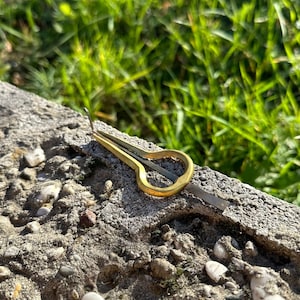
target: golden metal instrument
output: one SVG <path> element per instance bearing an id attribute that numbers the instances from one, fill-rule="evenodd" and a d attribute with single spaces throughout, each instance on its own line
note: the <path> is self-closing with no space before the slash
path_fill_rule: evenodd
<path id="1" fill-rule="evenodd" d="M 199 197 L 208 203 L 222 210 L 224 210 L 230 203 L 229 201 L 221 199 L 204 191 L 197 185 L 190 183 L 194 170 L 194 165 L 192 159 L 182 151 L 174 150 L 146 151 L 138 147 L 132 145 L 126 141 L 115 136 L 99 130 L 95 130 L 90 116 L 87 109 L 85 110 L 89 118 L 92 134 L 96 141 L 130 167 L 135 171 L 138 187 L 147 194 L 159 197 L 166 197 L 174 195 L 178 193 L 185 188 L 188 191 Z M 154 160 L 165 159 L 165 158 L 179 160 L 184 166 L 184 172 L 180 177 L 168 170 L 153 162 Z M 144 165 L 146 165 L 172 181 L 174 183 L 165 187 L 158 187 L 151 184 L 147 179 L 147 173 Z"/>

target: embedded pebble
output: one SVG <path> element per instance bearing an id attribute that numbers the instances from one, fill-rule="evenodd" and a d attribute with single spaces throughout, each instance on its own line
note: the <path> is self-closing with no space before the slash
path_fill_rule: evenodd
<path id="1" fill-rule="evenodd" d="M 222 260 L 225 260 L 232 257 L 241 258 L 242 256 L 242 251 L 241 251 L 238 243 L 235 239 L 230 236 L 223 236 L 215 243 L 214 250 L 214 255 L 218 258 Z"/>
<path id="2" fill-rule="evenodd" d="M 268 273 L 268 269 L 267 269 L 263 267 L 257 267 L 256 266 L 254 275 L 252 276 L 250 285 L 251 289 L 253 289 L 257 287 L 264 287 L 268 281 L 269 282 L 272 278 L 272 276 Z"/>
<path id="3" fill-rule="evenodd" d="M 172 241 L 172 240 L 175 235 L 175 231 L 171 230 L 166 232 L 162 235 L 162 239 L 167 242 Z"/>
<path id="4" fill-rule="evenodd" d="M 231 281 L 227 281 L 225 284 L 225 287 L 228 289 L 232 291 L 234 291 L 238 289 L 238 285 L 235 283 Z"/>
<path id="5" fill-rule="evenodd" d="M 36 233 L 40 231 L 41 226 L 39 222 L 37 221 L 34 221 L 27 223 L 26 228 L 29 232 L 34 233 Z"/>
<path id="6" fill-rule="evenodd" d="M 45 216 L 49 214 L 51 210 L 51 207 L 45 206 L 40 207 L 37 211 L 36 214 L 37 217 Z"/>
<path id="7" fill-rule="evenodd" d="M 38 166 L 38 165 L 46 160 L 45 154 L 42 148 L 37 148 L 32 151 L 25 154 L 24 157 L 29 167 L 34 167 Z"/>
<path id="8" fill-rule="evenodd" d="M 174 260 L 178 263 L 183 261 L 186 260 L 186 255 L 179 250 L 175 249 L 171 249 L 170 252 L 170 253 Z"/>
<path id="9" fill-rule="evenodd" d="M 95 225 L 96 223 L 96 214 L 90 210 L 88 209 L 87 209 L 81 214 L 80 218 L 79 225 L 84 228 L 91 227 Z"/>
<path id="10" fill-rule="evenodd" d="M 203 295 L 204 297 L 211 298 L 212 294 L 212 286 L 210 285 L 206 285 L 206 283 L 203 287 L 203 291 L 202 289 Z"/>
<path id="11" fill-rule="evenodd" d="M 214 261 L 208 261 L 205 265 L 205 269 L 207 274 L 213 281 L 217 283 L 223 276 L 228 270 L 228 268 L 222 264 L 218 262 Z"/>
<path id="12" fill-rule="evenodd" d="M 142 269 L 146 267 L 151 261 L 151 256 L 149 252 L 147 251 L 142 251 L 139 255 L 134 261 L 133 268 L 136 269 Z"/>
<path id="13" fill-rule="evenodd" d="M 88 207 L 95 206 L 97 202 L 94 200 L 88 199 L 85 201 L 84 202 L 85 207 Z"/>
<path id="14" fill-rule="evenodd" d="M 277 293 L 279 289 L 276 282 L 276 274 L 271 272 L 267 268 L 263 267 L 253 267 L 251 274 L 252 273 L 253 274 L 251 278 L 250 284 L 253 300 L 262 300 L 260 299 L 267 300 L 265 299 L 271 300 L 282 299 L 280 295 L 277 294 Z"/>
<path id="15" fill-rule="evenodd" d="M 165 224 L 161 226 L 161 229 L 163 233 L 165 233 L 173 230 L 171 228 L 170 225 L 166 224 Z"/>
<path id="16" fill-rule="evenodd" d="M 82 300 L 104 300 L 104 298 L 100 295 L 94 292 L 89 292 L 85 294 L 82 298 Z"/>
<path id="17" fill-rule="evenodd" d="M 4 257 L 9 258 L 18 256 L 19 252 L 20 254 L 20 249 L 15 246 L 10 246 L 12 247 L 7 248 L 4 254 Z"/>
<path id="18" fill-rule="evenodd" d="M 164 245 L 160 245 L 162 246 L 158 246 L 156 250 L 157 250 L 157 256 L 163 257 L 166 256 L 164 257 L 168 256 L 170 252 L 169 247 L 168 247 Z"/>
<path id="19" fill-rule="evenodd" d="M 10 269 L 4 266 L 0 266 L 0 282 L 10 277 L 11 273 Z"/>
<path id="20" fill-rule="evenodd" d="M 38 196 L 38 200 L 40 203 L 44 203 L 54 201 L 58 199 L 59 194 L 61 190 L 62 185 L 60 181 L 50 181 L 45 183 L 44 183 L 42 187 Z"/>
<path id="21" fill-rule="evenodd" d="M 165 259 L 159 258 L 155 258 L 155 259 L 151 261 L 150 266 L 152 273 L 153 277 L 159 278 L 162 279 L 168 279 L 175 275 L 176 273 L 176 267 Z"/>
<path id="22" fill-rule="evenodd" d="M 36 177 L 36 171 L 35 169 L 26 167 L 26 169 L 25 167 L 21 173 L 20 172 L 20 177 L 26 180 L 28 180 L 33 181 Z"/>
<path id="23" fill-rule="evenodd" d="M 104 185 L 103 192 L 106 193 L 110 193 L 112 191 L 113 187 L 113 182 L 110 180 L 106 180 Z"/>
<path id="24" fill-rule="evenodd" d="M 82 260 L 82 259 L 79 255 L 75 254 L 74 254 L 70 256 L 70 260 L 73 264 L 77 264 L 81 262 Z"/>
<path id="25" fill-rule="evenodd" d="M 64 184 L 64 185 L 62 189 L 62 193 L 65 195 L 71 195 L 75 194 L 75 192 L 74 185 L 71 183 L 68 183 Z"/>
<path id="26" fill-rule="evenodd" d="M 258 255 L 258 251 L 257 248 L 252 241 L 247 241 L 247 243 L 245 245 L 244 251 L 245 255 L 251 256 L 253 257 Z"/>
<path id="27" fill-rule="evenodd" d="M 57 247 L 59 248 L 54 248 L 48 249 L 46 252 L 46 256 L 47 254 L 48 259 L 52 260 L 56 260 L 63 256 L 63 255 L 65 251 L 66 250 L 62 247 Z"/>
<path id="28" fill-rule="evenodd" d="M 64 265 L 65 266 L 62 266 L 60 267 L 59 272 L 63 277 L 67 277 L 74 274 L 75 272 L 74 268 L 73 267 Z"/>
<path id="29" fill-rule="evenodd" d="M 70 294 L 71 294 L 71 299 L 75 300 L 79 299 L 79 293 L 74 289 L 73 289 Z"/>
<path id="30" fill-rule="evenodd" d="M 174 238 L 174 242 L 175 248 L 183 251 L 187 251 L 193 249 L 194 247 L 194 243 L 195 237 L 188 233 L 183 233 L 185 234 L 179 234 Z"/>
<path id="31" fill-rule="evenodd" d="M 223 244 L 219 241 L 217 241 L 214 246 L 213 252 L 215 256 L 216 257 L 221 260 L 225 260 L 228 259 L 229 256 L 227 251 Z"/>
<path id="32" fill-rule="evenodd" d="M 135 259 L 133 266 L 134 269 L 141 269 L 143 268 L 151 262 L 151 256 L 149 252 L 147 251 L 140 253 L 139 257 Z"/>
<path id="33" fill-rule="evenodd" d="M 0 216 L 0 235 L 6 235 L 15 233 L 15 229 L 12 223 L 11 223 L 9 218 L 4 216 Z"/>

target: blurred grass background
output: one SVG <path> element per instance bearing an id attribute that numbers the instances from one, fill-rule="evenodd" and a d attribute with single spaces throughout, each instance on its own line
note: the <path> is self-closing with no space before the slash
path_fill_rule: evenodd
<path id="1" fill-rule="evenodd" d="M 300 6 L 296 0 L 259 1 L 221 0 L 167 0 L 163 1 L 145 0 L 72 0 L 68 1 L 50 0 L 0 0 L 0 80 L 7 81 L 41 96 L 61 103 L 79 111 L 85 106 L 97 117 L 123 131 L 158 143 L 164 147 L 180 149 L 188 153 L 197 164 L 208 166 L 288 201 L 300 205 L 300 91 Z"/>

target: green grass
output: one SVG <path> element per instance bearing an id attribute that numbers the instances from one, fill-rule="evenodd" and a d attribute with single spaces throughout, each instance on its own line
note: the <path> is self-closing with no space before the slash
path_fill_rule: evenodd
<path id="1" fill-rule="evenodd" d="M 0 1 L 0 79 L 8 81 L 44 97 L 58 101 L 79 111 L 85 106 L 95 114 L 104 113 L 104 120 L 121 130 L 156 142 L 167 148 L 181 149 L 188 153 L 197 164 L 209 166 L 290 202 L 300 205 L 300 92 L 300 7 L 295 0 L 259 1 L 219 0 L 185 1 L 117 0 L 48 1 L 29 0 Z"/>

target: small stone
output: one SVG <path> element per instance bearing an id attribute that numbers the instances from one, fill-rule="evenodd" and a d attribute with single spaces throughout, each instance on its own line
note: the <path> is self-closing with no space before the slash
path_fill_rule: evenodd
<path id="1" fill-rule="evenodd" d="M 27 222 L 26 229 L 31 233 L 36 233 L 40 231 L 41 226 L 39 222 L 37 221 L 33 221 L 28 223 Z"/>
<path id="2" fill-rule="evenodd" d="M 252 292 L 252 299 L 255 300 L 264 300 L 267 294 L 263 288 L 259 287 L 256 287 L 251 290 Z"/>
<path id="3" fill-rule="evenodd" d="M 32 168 L 27 168 L 29 167 L 25 168 L 20 174 L 20 177 L 26 180 L 30 180 L 31 181 L 35 180 L 36 176 L 36 170 Z"/>
<path id="4" fill-rule="evenodd" d="M 228 289 L 232 291 L 234 291 L 238 289 L 238 285 L 235 283 L 231 281 L 227 281 L 225 284 L 225 287 Z"/>
<path id="5" fill-rule="evenodd" d="M 71 195 L 75 194 L 75 192 L 74 185 L 71 183 L 67 183 L 63 186 L 62 191 L 62 193 L 65 195 Z"/>
<path id="6" fill-rule="evenodd" d="M 269 281 L 272 280 L 272 276 L 268 273 L 268 269 L 263 267 L 255 267 L 255 273 L 251 278 L 250 286 L 252 290 L 256 288 L 256 287 L 260 287 L 264 288 Z"/>
<path id="7" fill-rule="evenodd" d="M 168 256 L 170 252 L 169 247 L 168 247 L 164 245 L 160 245 L 162 246 L 158 246 L 157 249 L 157 256 L 162 257 L 166 257 Z"/>
<path id="8" fill-rule="evenodd" d="M 221 259 L 219 260 L 224 260 L 228 259 L 229 256 L 227 251 L 223 244 L 221 242 L 217 241 L 214 246 L 213 252 L 216 258 Z"/>
<path id="9" fill-rule="evenodd" d="M 112 191 L 113 187 L 113 182 L 110 180 L 106 180 L 104 186 L 103 192 L 106 193 L 110 193 Z"/>
<path id="10" fill-rule="evenodd" d="M 165 259 L 160 258 L 156 258 L 151 262 L 150 266 L 152 273 L 153 277 L 162 279 L 164 280 L 169 279 L 176 274 L 176 267 Z"/>
<path id="11" fill-rule="evenodd" d="M 267 269 L 269 268 L 254 266 L 251 271 L 252 277 L 251 276 L 250 286 L 253 300 L 258 300 L 262 299 L 275 300 L 279 299 L 280 300 L 282 299 L 280 295 L 278 294 L 279 288 L 277 284 L 277 282 L 279 275 L 271 270 Z"/>
<path id="12" fill-rule="evenodd" d="M 66 197 L 58 199 L 55 203 L 55 207 L 60 208 L 64 210 L 70 207 L 73 207 L 74 203 L 73 199 L 68 197 Z"/>
<path id="13" fill-rule="evenodd" d="M 251 268 L 250 265 L 241 259 L 240 259 L 233 257 L 232 259 L 232 263 L 234 267 L 237 271 L 243 271 L 249 268 Z"/>
<path id="14" fill-rule="evenodd" d="M 88 207 L 95 206 L 97 202 L 96 201 L 91 199 L 87 199 L 84 204 L 85 204 L 85 207 Z"/>
<path id="15" fill-rule="evenodd" d="M 45 216 L 49 214 L 51 210 L 51 207 L 45 206 L 43 206 L 39 208 L 36 213 L 36 216 L 39 217 Z"/>
<path id="16" fill-rule="evenodd" d="M 167 224 L 165 224 L 161 226 L 161 229 L 163 233 L 164 233 L 168 232 L 172 230 L 170 226 Z"/>
<path id="17" fill-rule="evenodd" d="M 13 234 L 15 233 L 15 229 L 12 223 L 11 223 L 9 218 L 4 216 L 0 216 L 0 235 L 4 235 Z"/>
<path id="18" fill-rule="evenodd" d="M 11 271 L 9 270 L 10 269 L 4 266 L 0 266 L 0 282 L 10 277 L 11 275 Z"/>
<path id="19" fill-rule="evenodd" d="M 258 255 L 258 251 L 257 248 L 252 241 L 247 241 L 245 245 L 244 251 L 245 255 L 251 256 L 253 257 Z"/>
<path id="20" fill-rule="evenodd" d="M 145 268 L 151 261 L 151 256 L 149 252 L 147 251 L 140 253 L 139 257 L 135 259 L 133 266 L 133 267 L 135 270 Z"/>
<path id="21" fill-rule="evenodd" d="M 80 218 L 79 225 L 84 228 L 92 227 L 93 226 L 96 224 L 96 214 L 90 210 L 88 209 L 87 209 L 81 214 Z"/>
<path id="22" fill-rule="evenodd" d="M 218 262 L 214 261 L 208 261 L 205 265 L 205 269 L 207 274 L 213 281 L 217 283 L 223 276 L 228 270 L 229 269 L 222 264 Z"/>
<path id="23" fill-rule="evenodd" d="M 179 250 L 175 249 L 171 249 L 170 252 L 170 253 L 176 262 L 177 263 L 181 262 L 185 260 L 186 260 L 186 255 Z"/>
<path id="24" fill-rule="evenodd" d="M 212 286 L 204 284 L 206 285 L 203 286 L 203 291 L 202 291 L 203 293 L 203 297 L 204 295 L 205 299 L 207 298 L 211 298 L 212 294 Z"/>
<path id="25" fill-rule="evenodd" d="M 62 185 L 60 181 L 49 181 L 45 183 L 44 183 L 42 187 L 38 196 L 38 201 L 41 203 L 52 202 L 58 199 L 59 194 L 61 190 L 61 187 Z"/>
<path id="26" fill-rule="evenodd" d="M 64 265 L 65 266 L 61 266 L 59 270 L 59 272 L 63 277 L 67 277 L 72 275 L 76 272 L 75 271 L 73 267 Z"/>
<path id="27" fill-rule="evenodd" d="M 100 295 L 94 292 L 89 292 L 85 294 L 82 298 L 82 300 L 104 300 L 104 298 Z"/>
<path id="28" fill-rule="evenodd" d="M 78 292 L 74 289 L 73 289 L 70 294 L 71 294 L 71 299 L 74 300 L 78 300 L 79 298 L 80 297 Z"/>
<path id="29" fill-rule="evenodd" d="M 183 233 L 185 234 L 179 234 L 174 238 L 174 242 L 175 248 L 184 251 L 188 251 L 194 248 L 195 247 L 194 243 L 195 237 L 188 233 Z"/>
<path id="30" fill-rule="evenodd" d="M 176 233 L 171 230 L 166 232 L 162 235 L 162 239 L 167 242 L 171 241 L 173 238 L 175 234 Z"/>
<path id="31" fill-rule="evenodd" d="M 218 259 L 222 260 L 226 260 L 233 257 L 240 258 L 242 258 L 242 251 L 241 251 L 238 243 L 235 239 L 230 236 L 223 236 L 215 243 L 214 250 L 214 254 Z"/>
<path id="32" fill-rule="evenodd" d="M 24 157 L 29 167 L 33 167 L 38 166 L 38 165 L 46 160 L 45 154 L 42 148 L 37 148 L 32 151 L 25 154 Z"/>
<path id="33" fill-rule="evenodd" d="M 20 249 L 15 246 L 10 246 L 12 247 L 7 248 L 4 254 L 4 257 L 9 258 L 15 257 L 18 256 L 19 252 L 20 254 Z"/>
<path id="34" fill-rule="evenodd" d="M 65 254 L 65 249 L 63 247 L 60 247 L 56 248 L 52 248 L 47 250 L 46 253 L 47 256 L 49 260 L 56 260 L 63 256 L 64 252 Z"/>
<path id="35" fill-rule="evenodd" d="M 70 260 L 73 264 L 77 264 L 81 262 L 82 260 L 82 259 L 79 255 L 75 254 L 71 256 L 70 255 Z"/>

